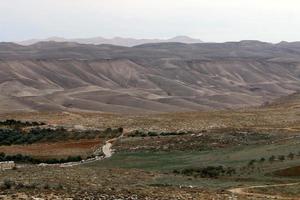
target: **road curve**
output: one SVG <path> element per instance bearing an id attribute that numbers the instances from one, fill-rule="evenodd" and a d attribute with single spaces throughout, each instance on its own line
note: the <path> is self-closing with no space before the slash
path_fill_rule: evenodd
<path id="1" fill-rule="evenodd" d="M 102 151 L 104 155 L 104 158 L 110 158 L 112 156 L 113 152 L 111 148 L 112 147 L 112 143 L 108 141 L 109 142 L 104 143 L 106 144 L 102 146 Z"/>
<path id="2" fill-rule="evenodd" d="M 230 192 L 235 195 L 240 195 L 254 197 L 265 199 L 273 199 L 290 200 L 299 200 L 299 196 L 298 198 L 289 197 L 285 197 L 278 195 L 267 195 L 269 194 L 254 193 L 248 192 L 246 191 L 250 189 L 261 188 L 275 187 L 290 186 L 299 185 L 300 183 L 300 182 L 297 182 L 295 183 L 282 184 L 266 185 L 253 186 L 247 187 L 243 187 L 235 188 L 228 190 Z"/>
<path id="3" fill-rule="evenodd" d="M 67 167 L 71 167 L 85 164 L 90 163 L 97 161 L 103 160 L 104 159 L 109 158 L 113 155 L 114 151 L 112 150 L 112 146 L 113 142 L 114 142 L 120 138 L 123 137 L 124 134 L 120 135 L 120 136 L 106 141 L 104 145 L 95 150 L 94 153 L 97 152 L 97 155 L 100 151 L 101 152 L 104 154 L 101 156 L 95 156 L 94 158 L 86 159 L 88 160 L 83 160 L 76 162 L 72 162 L 60 164 L 48 164 L 42 163 L 38 165 L 43 167 L 52 166 Z"/>

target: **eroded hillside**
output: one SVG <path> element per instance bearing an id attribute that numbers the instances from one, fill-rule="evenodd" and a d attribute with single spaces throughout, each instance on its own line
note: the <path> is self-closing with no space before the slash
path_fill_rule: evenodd
<path id="1" fill-rule="evenodd" d="M 85 45 L 73 43 L 66 43 L 44 42 L 25 47 L 9 43 L 0 43 L 0 100 L 0 112 L 23 111 L 90 111 L 132 113 L 155 112 L 186 111 L 232 108 L 259 105 L 273 99 L 293 93 L 298 90 L 300 83 L 299 79 L 300 75 L 300 46 L 296 43 L 281 43 L 276 45 L 254 41 L 244 41 L 237 43 L 211 44 L 190 44 L 172 43 L 143 45 L 130 48 L 107 45 Z"/>

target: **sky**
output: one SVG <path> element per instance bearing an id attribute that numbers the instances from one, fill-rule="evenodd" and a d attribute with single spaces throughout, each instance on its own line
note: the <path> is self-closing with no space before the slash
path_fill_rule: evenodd
<path id="1" fill-rule="evenodd" d="M 185 35 L 197 38 L 207 42 L 217 42 L 247 40 L 258 40 L 270 42 L 291 41 L 300 41 L 300 0 L 0 0 L 0 41 L 21 41 L 34 38 L 45 38 L 55 36 L 70 38 L 86 38 L 100 36 L 110 38 L 118 36 L 124 37 L 143 38 L 168 38 L 180 35 Z"/>

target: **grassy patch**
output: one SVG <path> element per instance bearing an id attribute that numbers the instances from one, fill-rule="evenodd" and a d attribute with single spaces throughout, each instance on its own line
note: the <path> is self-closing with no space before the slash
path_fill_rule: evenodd
<path id="1" fill-rule="evenodd" d="M 300 148 L 300 143 L 295 143 L 293 144 L 281 144 L 259 145 L 240 146 L 206 151 L 195 151 L 187 152 L 189 151 L 157 152 L 146 151 L 134 152 L 123 152 L 117 153 L 111 158 L 94 164 L 99 166 L 106 167 L 136 168 L 140 169 L 149 170 L 168 171 L 178 169 L 196 167 L 203 167 L 211 165 L 215 166 L 220 165 L 239 167 L 246 166 L 250 160 L 255 159 L 268 158 L 273 155 L 278 155 L 287 154 Z M 260 165 L 266 168 L 271 168 L 282 167 L 293 163 L 295 164 L 300 162 L 299 158 L 294 160 L 287 160 L 283 162 L 278 161 L 271 163 L 265 160 L 265 164 L 257 164 L 259 167 Z"/>

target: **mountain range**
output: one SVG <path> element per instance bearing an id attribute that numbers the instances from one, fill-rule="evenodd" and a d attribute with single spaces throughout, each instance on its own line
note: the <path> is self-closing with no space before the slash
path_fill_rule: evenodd
<path id="1" fill-rule="evenodd" d="M 217 43 L 201 43 L 191 44 L 168 42 L 170 43 L 155 43 L 145 44 L 129 47 L 104 44 L 98 45 L 69 42 L 55 42 L 39 42 L 32 45 L 24 46 L 13 43 L 0 43 L 0 112 L 25 111 L 70 111 L 132 113 L 146 113 L 189 111 L 236 108 L 250 106 L 256 106 L 293 93 L 299 91 L 300 83 L 300 42 L 283 42 L 276 44 L 257 41 L 248 41 Z"/>
<path id="2" fill-rule="evenodd" d="M 202 43 L 202 41 L 198 39 L 196 39 L 186 36 L 179 36 L 169 39 L 140 39 L 130 38 L 116 37 L 109 39 L 101 37 L 88 38 L 84 39 L 80 38 L 76 39 L 68 39 L 60 37 L 53 37 L 45 39 L 34 39 L 18 42 L 17 41 L 18 44 L 26 46 L 34 44 L 40 42 L 48 42 L 52 41 L 53 42 L 73 42 L 81 44 L 92 44 L 96 45 L 103 44 L 109 44 L 119 46 L 125 46 L 130 47 L 143 44 L 152 43 L 164 43 L 169 42 L 190 43 Z"/>

